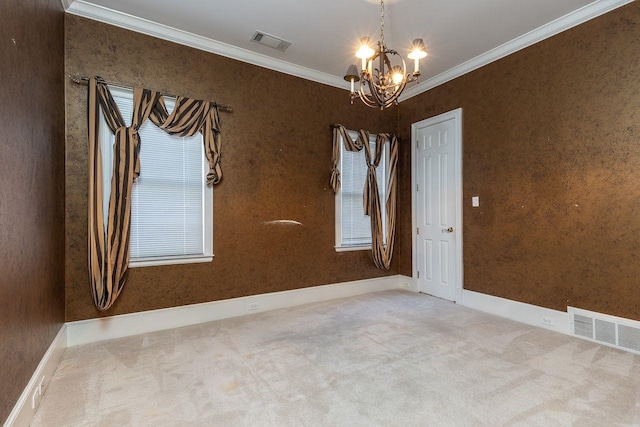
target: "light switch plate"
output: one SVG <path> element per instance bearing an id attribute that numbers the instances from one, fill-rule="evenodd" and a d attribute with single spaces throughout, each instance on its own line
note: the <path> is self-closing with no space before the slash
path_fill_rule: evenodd
<path id="1" fill-rule="evenodd" d="M 473 196 L 472 199 L 472 207 L 479 207 L 479 196 Z"/>

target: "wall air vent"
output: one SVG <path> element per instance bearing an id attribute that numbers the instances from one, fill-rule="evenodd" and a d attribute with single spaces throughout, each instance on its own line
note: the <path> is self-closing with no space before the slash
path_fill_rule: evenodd
<path id="1" fill-rule="evenodd" d="M 616 325 L 614 322 L 604 321 L 599 319 L 595 319 L 595 340 L 598 341 L 605 342 L 609 344 L 616 345 Z"/>
<path id="2" fill-rule="evenodd" d="M 620 347 L 640 353 L 640 328 L 637 328 L 624 325 L 618 325 L 618 336 L 619 340 L 618 342 Z"/>
<path id="3" fill-rule="evenodd" d="M 291 45 L 291 42 L 282 39 L 268 34 L 260 31 L 256 31 L 252 37 L 251 41 L 276 49 L 283 52 Z"/>
<path id="4" fill-rule="evenodd" d="M 581 315 L 575 314 L 573 317 L 573 322 L 574 326 L 573 330 L 575 335 L 591 339 L 593 339 L 593 318 Z"/>
<path id="5" fill-rule="evenodd" d="M 640 354 L 640 322 L 624 318 L 617 317 L 572 307 L 568 307 L 568 312 L 572 322 L 572 331 L 573 335 L 587 340 L 634 353 Z"/>

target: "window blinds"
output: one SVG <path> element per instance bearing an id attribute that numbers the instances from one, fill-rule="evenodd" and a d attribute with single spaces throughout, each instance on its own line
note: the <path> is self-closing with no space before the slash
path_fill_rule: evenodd
<path id="1" fill-rule="evenodd" d="M 205 201 L 206 175 L 202 138 L 201 134 L 187 138 L 171 136 L 148 120 L 139 128 L 140 144 L 140 177 L 133 183 L 130 252 L 132 261 L 160 257 L 175 257 L 205 254 L 204 205 Z M 126 123 L 130 125 L 132 114 L 132 91 L 118 89 L 112 90 L 112 94 Z M 103 149 L 104 157 L 113 157 L 113 136 L 111 136 L 107 147 Z M 174 100 L 165 97 L 165 103 L 169 112 L 174 108 Z M 112 159 L 105 159 L 109 165 L 107 170 L 112 171 Z M 105 190 L 110 187 L 110 182 L 104 182 Z M 106 129 L 106 122 L 100 127 Z"/>
<path id="2" fill-rule="evenodd" d="M 363 192 L 366 179 L 367 169 L 364 151 L 367 147 L 358 152 L 347 151 L 341 142 L 341 152 L 340 157 L 341 161 L 340 170 L 341 184 L 340 188 L 341 196 L 341 246 L 371 245 L 371 232 L 370 217 L 364 214 L 363 205 Z M 385 155 L 376 171 L 376 175 L 382 207 L 382 217 L 385 218 L 386 180 L 388 157 L 385 150 Z M 369 147 L 371 153 L 375 153 L 375 142 L 370 142 Z M 386 236 L 386 224 L 382 225 Z"/>

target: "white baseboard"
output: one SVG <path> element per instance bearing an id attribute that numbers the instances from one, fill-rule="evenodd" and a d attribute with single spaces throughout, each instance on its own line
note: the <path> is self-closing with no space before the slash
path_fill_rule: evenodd
<path id="1" fill-rule="evenodd" d="M 61 328 L 38 365 L 31 378 L 6 421 L 3 427 L 24 427 L 29 425 L 37 409 L 41 399 L 61 359 L 67 344 L 67 327 L 65 323 Z"/>
<path id="2" fill-rule="evenodd" d="M 71 347 L 84 344 L 191 325 L 260 312 L 311 303 L 400 288 L 409 289 L 405 284 L 411 279 L 404 276 L 395 275 L 385 277 L 361 280 L 336 284 L 318 286 L 231 299 L 149 311 L 120 315 L 104 318 L 86 320 L 67 323 L 67 345 Z"/>
<path id="3" fill-rule="evenodd" d="M 400 281 L 401 288 L 405 290 L 413 292 L 418 293 L 418 280 L 419 279 L 408 276 L 402 275 L 400 275 L 396 277 L 398 277 Z"/>
<path id="4" fill-rule="evenodd" d="M 467 290 L 463 290 L 463 297 L 461 305 L 497 316 L 506 318 L 534 326 L 540 327 L 561 333 L 571 335 L 571 326 L 570 317 L 567 312 L 555 310 L 502 298 Z"/>

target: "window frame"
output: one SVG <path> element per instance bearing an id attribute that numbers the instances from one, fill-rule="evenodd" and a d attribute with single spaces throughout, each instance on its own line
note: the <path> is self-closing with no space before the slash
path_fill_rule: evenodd
<path id="1" fill-rule="evenodd" d="M 214 258 L 213 247 L 213 186 L 206 185 L 206 177 L 209 166 L 204 151 L 202 134 L 198 133 L 202 163 L 201 174 L 203 186 L 202 196 L 203 200 L 202 218 L 203 224 L 203 254 L 181 255 L 172 255 L 153 257 L 146 257 L 134 258 L 130 253 L 129 268 L 166 265 L 174 265 L 211 262 Z M 108 175 L 103 176 L 103 186 L 104 192 L 103 211 L 108 211 L 108 205 L 109 201 L 107 192 L 111 186 L 111 175 L 113 168 L 113 145 L 115 137 L 110 131 L 102 114 L 100 114 L 100 131 L 99 135 L 102 154 L 103 171 L 109 171 Z M 125 98 L 133 104 L 133 90 L 115 86 L 108 86 L 113 98 Z M 165 102 L 171 106 L 176 99 L 164 96 Z M 132 117 L 123 117 L 128 126 L 131 122 Z M 148 120 L 143 125 L 156 126 Z M 134 181 L 132 192 L 136 192 L 136 185 Z M 181 138 L 176 136 L 166 135 L 170 138 Z M 104 217 L 107 222 L 107 213 Z"/>
<path id="2" fill-rule="evenodd" d="M 339 161 L 337 166 L 340 173 L 341 183 L 335 195 L 335 244 L 334 248 L 336 252 L 345 252 L 352 251 L 371 250 L 372 246 L 370 235 L 369 236 L 369 242 L 357 244 L 343 244 L 342 239 L 342 198 L 343 162 L 345 149 L 342 135 L 340 135 L 340 154 Z M 383 145 L 383 155 L 380 164 L 375 173 L 378 173 L 383 166 L 384 176 L 382 182 L 385 196 L 388 191 L 389 167 L 389 144 L 388 142 Z M 384 241 L 386 246 L 386 200 L 382 200 L 381 207 Z M 377 134 L 370 134 L 369 139 L 369 145 L 363 149 L 371 149 L 371 144 L 376 144 Z M 349 135 L 354 141 L 357 136 L 357 132 L 352 130 L 347 130 Z M 376 153 L 371 151 L 372 161 Z M 366 155 L 361 151 L 362 155 Z"/>

